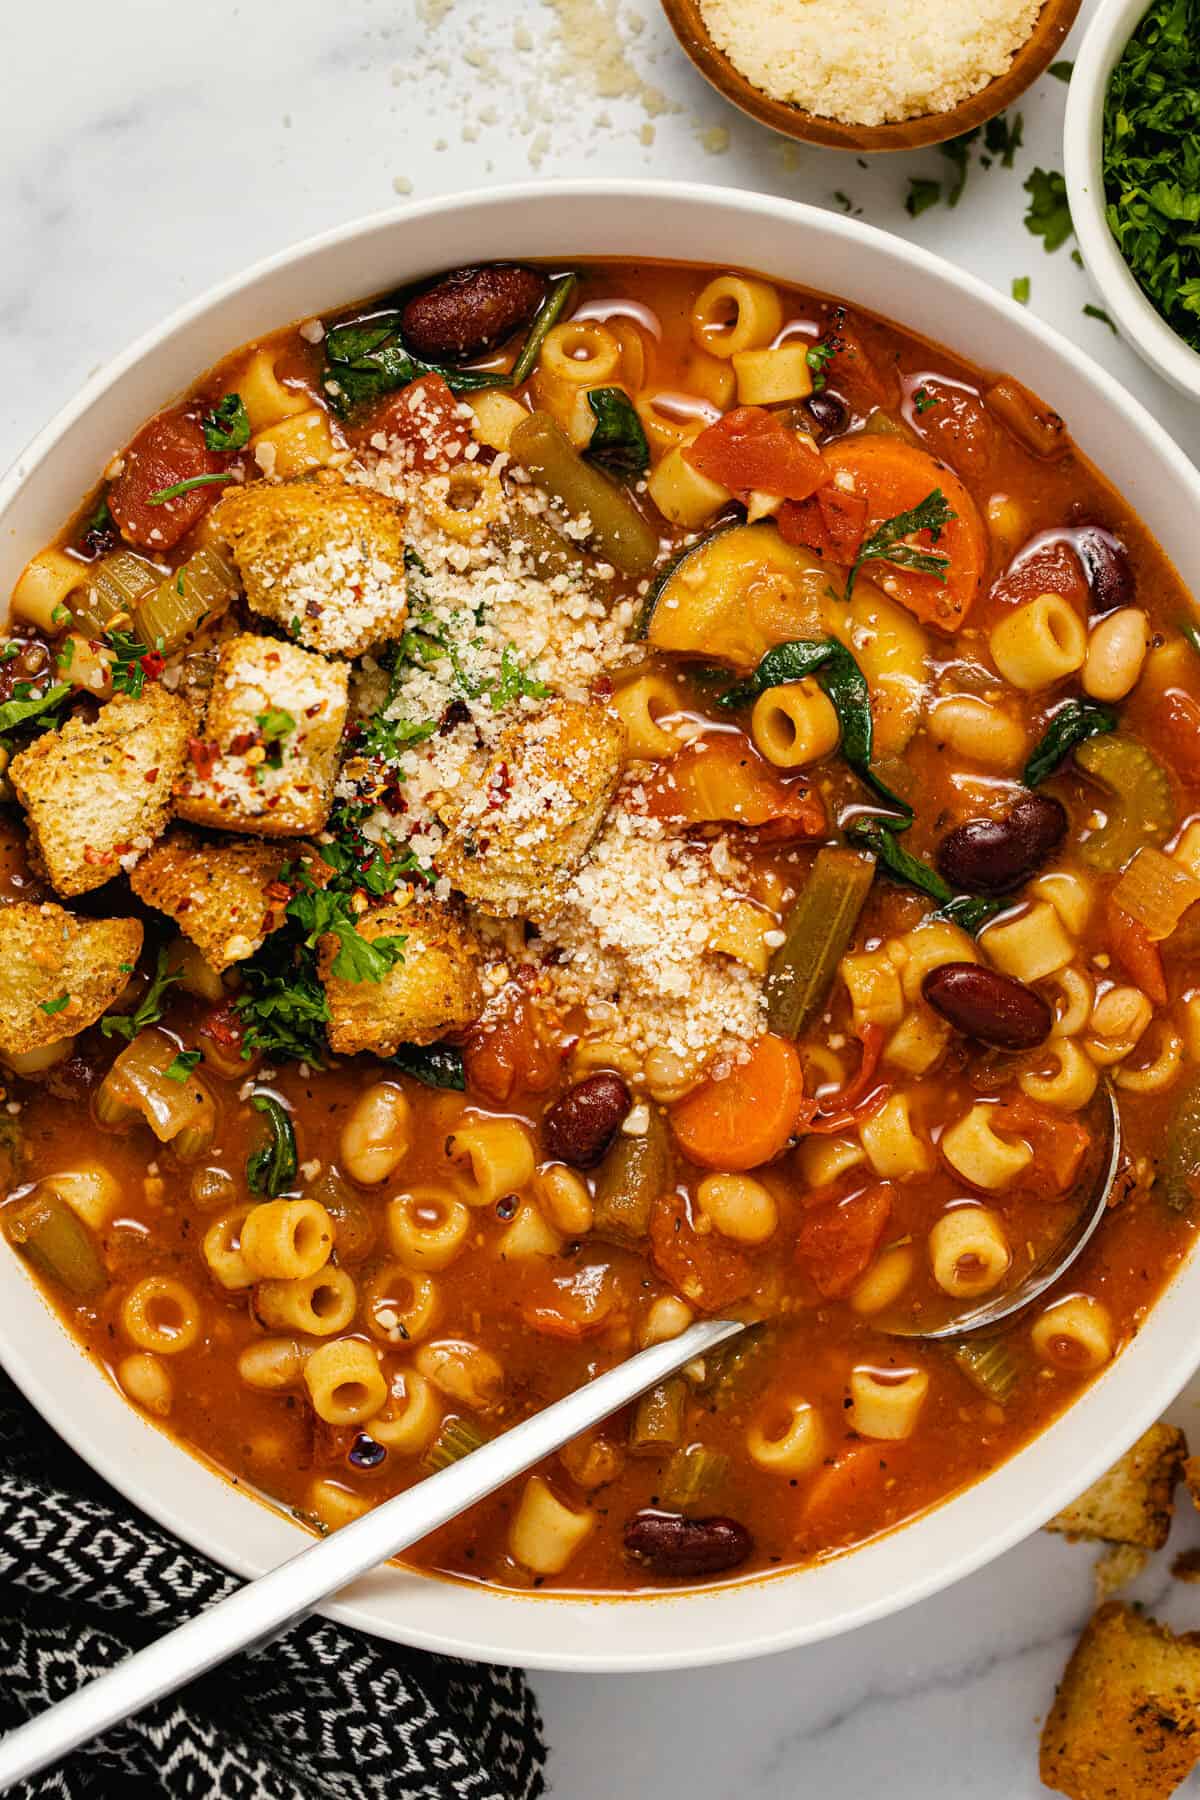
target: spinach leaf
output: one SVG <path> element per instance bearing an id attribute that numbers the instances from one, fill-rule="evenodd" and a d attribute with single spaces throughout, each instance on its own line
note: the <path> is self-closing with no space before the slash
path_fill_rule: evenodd
<path id="1" fill-rule="evenodd" d="M 375 400 L 427 374 L 440 374 L 454 393 L 465 393 L 509 385 L 510 378 L 502 372 L 471 370 L 432 363 L 412 354 L 405 346 L 400 327 L 401 313 L 391 312 L 333 327 L 324 338 L 326 361 L 321 383 L 335 412 L 344 419 L 359 406 Z"/>
<path id="2" fill-rule="evenodd" d="M 642 474 L 649 466 L 649 448 L 641 421 L 627 394 L 617 386 L 589 389 L 587 396 L 588 404 L 596 420 L 596 425 L 584 453 L 587 458 L 617 476 L 632 478 Z"/>
<path id="3" fill-rule="evenodd" d="M 1086 700 L 1069 700 L 1060 707 L 1026 764 L 1022 778 L 1026 786 L 1033 788 L 1045 780 L 1077 745 L 1094 736 L 1114 732 L 1118 722 L 1116 713 L 1110 706 Z"/>
<path id="4" fill-rule="evenodd" d="M 880 780 L 872 768 L 873 726 L 867 681 L 849 651 L 834 639 L 789 641 L 773 647 L 761 660 L 753 674 L 718 697 L 717 706 L 730 710 L 748 705 L 770 687 L 814 675 L 834 707 L 841 730 L 841 749 L 847 763 L 878 798 L 899 815 L 901 830 L 913 821 L 912 808 Z"/>
<path id="5" fill-rule="evenodd" d="M 927 551 L 904 541 L 910 534 L 927 529 L 934 544 L 939 540 L 944 526 L 956 517 L 939 487 L 934 490 L 916 507 L 881 522 L 861 546 L 847 577 L 845 599 L 850 600 L 857 571 L 868 561 L 887 561 L 895 566 L 933 575 L 942 582 L 946 582 L 951 559 L 943 553 Z"/>
<path id="6" fill-rule="evenodd" d="M 399 1071 L 428 1086 L 464 1092 L 466 1084 L 463 1053 L 457 1046 L 440 1043 L 434 1043 L 426 1046 L 402 1045 L 390 1060 Z"/>
<path id="7" fill-rule="evenodd" d="M 1043 237 L 1044 251 L 1055 252 L 1072 234 L 1074 229 L 1069 207 L 1064 175 L 1057 171 L 1047 171 L 1038 167 L 1033 170 L 1023 186 L 1031 198 L 1023 221 L 1031 234 Z"/>
<path id="8" fill-rule="evenodd" d="M 876 856 L 878 864 L 897 882 L 910 887 L 936 901 L 938 912 L 973 935 L 1008 903 L 955 893 L 932 867 L 903 849 L 893 833 L 882 820 L 861 819 L 850 824 L 846 835 L 852 842 L 869 850 Z"/>
<path id="9" fill-rule="evenodd" d="M 72 693 L 69 684 L 57 684 L 34 696 L 32 690 L 32 683 L 18 681 L 14 686 L 12 698 L 0 705 L 0 735 L 32 720 L 41 718 L 46 726 L 55 722 L 43 716 L 58 707 Z"/>
<path id="10" fill-rule="evenodd" d="M 266 1116 L 269 1129 L 268 1140 L 248 1156 L 246 1168 L 248 1186 L 252 1192 L 275 1198 L 286 1191 L 295 1180 L 298 1168 L 297 1146 L 291 1119 L 283 1105 L 271 1095 L 259 1092 L 251 1097 L 252 1108 Z"/>
<path id="11" fill-rule="evenodd" d="M 518 355 L 511 374 L 511 385 L 515 387 L 524 382 L 532 372 L 542 345 L 549 331 L 562 315 L 573 295 L 578 279 L 572 271 L 560 277 L 553 283 L 532 323 L 526 339 Z"/>
<path id="12" fill-rule="evenodd" d="M 182 969 L 168 970 L 168 948 L 162 947 L 158 952 L 154 976 L 140 1003 L 131 1014 L 109 1014 L 100 1020 L 101 1033 L 107 1037 L 120 1036 L 131 1042 L 144 1028 L 158 1022 L 162 1017 L 165 1009 L 167 988 L 182 979 Z"/>
<path id="13" fill-rule="evenodd" d="M 235 391 L 226 394 L 202 420 L 203 435 L 208 449 L 215 452 L 230 452 L 240 450 L 248 444 L 251 433 L 250 421 L 240 394 Z"/>

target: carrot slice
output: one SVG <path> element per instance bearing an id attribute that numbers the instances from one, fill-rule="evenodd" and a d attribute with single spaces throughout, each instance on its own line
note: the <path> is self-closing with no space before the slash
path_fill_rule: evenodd
<path id="1" fill-rule="evenodd" d="M 884 1183 L 856 1192 L 807 1214 L 797 1235 L 795 1254 L 824 1298 L 843 1298 L 871 1263 L 892 1211 L 892 1189 Z"/>
<path id="2" fill-rule="evenodd" d="M 978 594 L 987 557 L 987 539 L 980 517 L 967 489 L 952 470 L 906 440 L 861 434 L 834 443 L 822 455 L 829 476 L 848 478 L 852 486 L 846 490 L 865 499 L 867 512 L 867 538 L 883 522 L 915 509 L 939 488 L 953 513 L 935 545 L 928 531 L 917 534 L 916 547 L 935 550 L 949 558 L 945 583 L 933 574 L 903 569 L 881 560 L 866 564 L 866 573 L 892 598 L 926 624 L 951 634 L 963 624 Z"/>
<path id="3" fill-rule="evenodd" d="M 708 1078 L 670 1109 L 670 1122 L 680 1148 L 689 1159 L 700 1166 L 727 1171 L 748 1171 L 772 1160 L 785 1149 L 793 1133 L 803 1100 L 803 1073 L 796 1046 L 786 1039 L 769 1033 L 752 1045 L 747 1061 L 736 1063 L 725 1076 Z"/>
<path id="4" fill-rule="evenodd" d="M 1162 957 L 1158 946 L 1151 941 L 1145 927 L 1110 899 L 1106 913 L 1110 951 L 1123 970 L 1154 1004 L 1164 1006 L 1169 1002 Z"/>
<path id="5" fill-rule="evenodd" d="M 826 479 L 821 457 L 774 414 L 761 407 L 738 406 L 700 433 L 684 451 L 685 459 L 703 475 L 736 493 L 746 494 L 755 489 L 796 501 L 806 500 Z"/>
<path id="6" fill-rule="evenodd" d="M 1200 704 L 1183 690 L 1169 689 L 1163 697 L 1157 714 L 1163 744 L 1175 772 L 1184 780 L 1200 780 Z"/>
<path id="7" fill-rule="evenodd" d="M 892 1475 L 902 1447 L 896 1443 L 850 1442 L 810 1482 L 802 1504 L 801 1517 L 805 1528 L 837 1529 L 840 1535 L 849 1536 L 852 1513 Z"/>
<path id="8" fill-rule="evenodd" d="M 823 838 L 827 822 L 824 800 L 801 780 L 784 781 L 740 733 L 723 732 L 698 737 L 655 770 L 643 783 L 646 808 L 651 817 L 687 826 L 725 822 L 756 831 L 762 841 Z"/>

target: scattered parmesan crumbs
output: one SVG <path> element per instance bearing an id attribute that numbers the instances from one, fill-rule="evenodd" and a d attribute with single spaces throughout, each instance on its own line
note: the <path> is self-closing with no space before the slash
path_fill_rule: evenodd
<path id="1" fill-rule="evenodd" d="M 750 82 L 774 98 L 847 123 L 870 126 L 949 110 L 1003 74 L 1034 29 L 1043 0 L 924 0 L 762 0 L 701 0 L 701 12 L 715 42 Z"/>

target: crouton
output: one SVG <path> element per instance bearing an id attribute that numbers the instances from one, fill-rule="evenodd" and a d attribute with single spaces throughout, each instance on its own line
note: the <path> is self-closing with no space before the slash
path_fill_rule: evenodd
<path id="1" fill-rule="evenodd" d="M 1100 1539 L 1158 1550 L 1166 1542 L 1174 1510 L 1173 1495 L 1188 1450 L 1183 1432 L 1161 1421 L 1150 1428 L 1133 1447 L 1078 1499 L 1049 1522 L 1047 1529 L 1080 1538 Z"/>
<path id="2" fill-rule="evenodd" d="M 253 839 L 203 840 L 177 826 L 143 858 L 129 880 L 134 893 L 147 904 L 169 915 L 203 955 L 208 965 L 219 971 L 256 953 L 267 937 L 285 922 L 287 907 L 304 868 L 312 885 L 324 886 L 331 872 L 310 845 L 281 845 Z"/>
<path id="3" fill-rule="evenodd" d="M 1188 1456 L 1183 1464 L 1182 1473 L 1186 1487 L 1195 1507 L 1200 1511 L 1200 1456 Z"/>
<path id="4" fill-rule="evenodd" d="M 544 917 L 597 834 L 619 779 L 626 736 L 620 720 L 600 705 L 555 698 L 537 716 L 517 722 L 503 730 L 483 774 L 464 800 L 441 814 L 449 835 L 438 857 L 438 869 L 471 902 L 490 915 Z"/>
<path id="5" fill-rule="evenodd" d="M 1149 1561 L 1150 1552 L 1141 1547 L 1124 1543 L 1109 1543 L 1097 1558 L 1092 1571 L 1094 1600 L 1097 1607 L 1102 1605 L 1141 1574 Z"/>
<path id="6" fill-rule="evenodd" d="M 187 822 L 248 834 L 273 837 L 304 835 L 321 829 L 329 813 L 348 698 L 348 668 L 279 640 L 242 634 L 222 644 L 201 735 L 188 742 L 188 760 L 176 785 L 176 811 Z"/>
<path id="7" fill-rule="evenodd" d="M 143 929 L 137 919 L 80 919 L 53 903 L 17 902 L 0 907 L 0 1055 L 20 1056 L 81 1032 L 103 1014 L 126 986 L 142 947 Z"/>
<path id="8" fill-rule="evenodd" d="M 358 931 L 370 941 L 382 936 L 403 936 L 403 956 L 380 982 L 350 981 L 333 974 L 333 966 L 340 947 L 337 937 L 322 937 L 319 950 L 319 971 L 329 1006 L 328 1039 L 335 1052 L 350 1054 L 366 1050 L 386 1058 L 404 1044 L 426 1044 L 474 1022 L 482 1009 L 478 946 L 451 909 L 430 899 L 414 895 L 407 905 L 393 901 L 370 910 L 358 920 Z"/>
<path id="9" fill-rule="evenodd" d="M 1167 1800 L 1200 1758 L 1200 1633 L 1174 1636 L 1169 1630 L 1113 1601 L 1094 1614 L 1068 1664 L 1041 1737 L 1040 1774 L 1045 1785 L 1078 1800 Z"/>
<path id="10" fill-rule="evenodd" d="M 147 683 L 140 696 L 119 695 L 103 706 L 93 723 L 73 717 L 57 731 L 46 731 L 11 761 L 10 772 L 15 790 L 26 813 L 32 841 L 54 888 L 64 896 L 76 896 L 99 887 L 127 868 L 161 835 L 171 814 L 173 785 L 183 764 L 190 724 L 187 706 L 156 683 Z"/>
<path id="11" fill-rule="evenodd" d="M 229 490 L 211 514 L 211 527 L 229 546 L 241 574 L 249 607 L 283 627 L 296 642 L 312 650 L 349 659 L 362 655 L 372 644 L 399 636 L 407 613 L 402 514 L 392 501 L 327 469 L 279 484 L 255 483 Z"/>
<path id="12" fill-rule="evenodd" d="M 1200 1583 L 1200 1547 L 1193 1546 L 1178 1553 L 1172 1561 L 1170 1571 L 1173 1578 L 1182 1582 L 1190 1584 Z"/>

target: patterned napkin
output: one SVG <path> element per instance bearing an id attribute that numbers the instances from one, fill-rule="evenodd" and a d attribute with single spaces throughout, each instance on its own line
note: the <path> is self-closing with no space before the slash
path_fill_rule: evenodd
<path id="1" fill-rule="evenodd" d="M 191 1800 L 532 1800 L 544 1792 L 540 1720 L 521 1671 L 472 1665 L 402 1650 L 314 1618 L 253 1655 L 243 1655 L 12 1792 L 23 1800 L 52 1795 L 64 1800 L 138 1800 L 152 1795 Z M 8 1729 L 234 1589 L 237 1581 L 135 1512 L 63 1443 L 0 1373 L 0 1729 Z"/>

